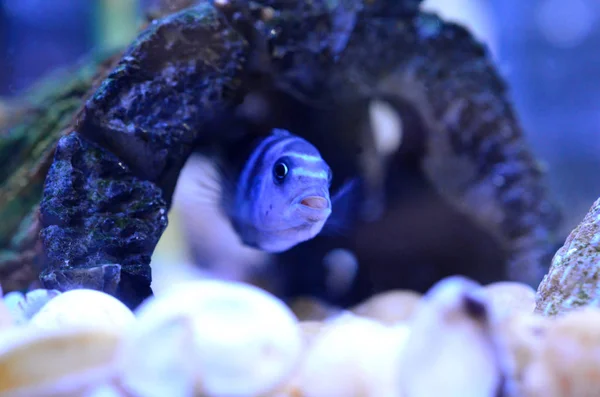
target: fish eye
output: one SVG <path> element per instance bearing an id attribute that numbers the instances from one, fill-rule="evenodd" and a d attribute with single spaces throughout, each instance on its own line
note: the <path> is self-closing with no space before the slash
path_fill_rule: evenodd
<path id="1" fill-rule="evenodd" d="M 275 181 L 279 183 L 283 182 L 289 171 L 289 169 L 286 163 L 282 160 L 278 160 L 273 167 L 273 174 Z"/>

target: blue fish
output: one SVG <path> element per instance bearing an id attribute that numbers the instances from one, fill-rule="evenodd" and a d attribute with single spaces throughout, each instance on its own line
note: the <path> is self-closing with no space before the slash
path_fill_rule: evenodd
<path id="1" fill-rule="evenodd" d="M 339 204 L 339 210 L 334 211 L 341 217 L 345 216 L 349 208 L 348 204 L 353 198 L 351 193 L 356 191 L 356 180 L 351 180 L 344 184 L 336 195 L 330 197 L 330 188 L 333 175 L 330 167 L 322 157 L 318 149 L 306 140 L 283 129 L 274 129 L 269 135 L 259 140 L 243 163 L 240 169 L 233 178 L 229 178 L 231 187 L 222 195 L 225 212 L 243 244 L 271 253 L 283 252 L 302 242 L 312 239 L 323 231 L 325 225 L 330 221 L 332 233 L 344 224 L 343 220 L 331 218 L 332 212 Z"/>

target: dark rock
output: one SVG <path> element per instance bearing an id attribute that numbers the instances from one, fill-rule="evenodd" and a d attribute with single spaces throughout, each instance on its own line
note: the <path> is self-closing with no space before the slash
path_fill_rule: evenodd
<path id="1" fill-rule="evenodd" d="M 154 181 L 165 190 L 165 198 L 170 201 L 172 183 L 192 149 L 198 135 L 207 136 L 207 124 L 220 112 L 226 112 L 238 101 L 241 72 L 248 51 L 245 40 L 234 30 L 225 23 L 225 19 L 207 2 L 198 6 L 173 15 L 151 24 L 130 47 L 117 66 L 87 103 L 80 133 L 115 153 L 141 178 Z"/>
<path id="2" fill-rule="evenodd" d="M 135 277 L 139 283 L 137 288 L 147 294 L 150 288 L 151 278 L 149 264 L 152 253 L 167 224 L 166 205 L 161 189 L 153 183 L 136 178 L 124 163 L 112 153 L 91 143 L 74 131 L 60 140 L 56 150 L 55 158 L 47 177 L 41 208 L 41 212 L 44 228 L 41 233 L 46 259 L 46 265 L 40 277 L 44 287 L 63 291 L 75 288 L 94 288 L 119 296 L 117 286 L 124 277 Z M 124 302 L 133 307 L 147 296 L 129 296 Z"/>
<path id="3" fill-rule="evenodd" d="M 117 295 L 118 286 L 121 279 L 121 266 L 116 264 L 86 268 L 64 269 L 54 271 L 50 273 L 46 272 L 41 276 L 41 281 L 46 289 L 54 289 L 64 291 L 83 287 L 103 291 L 112 295 Z"/>
<path id="4" fill-rule="evenodd" d="M 330 80 L 331 90 L 343 97 L 354 95 L 359 92 L 366 96 L 383 96 L 411 104 L 422 121 L 422 128 L 408 129 L 425 137 L 425 149 L 416 165 L 430 186 L 451 206 L 469 218 L 478 227 L 482 227 L 508 257 L 503 273 L 506 278 L 537 286 L 549 265 L 559 218 L 558 210 L 550 200 L 542 169 L 529 146 L 506 94 L 506 87 L 489 57 L 485 46 L 477 42 L 464 27 L 444 21 L 434 14 L 421 13 L 413 17 L 398 18 L 394 24 L 385 19 L 364 21 L 358 24 L 344 53 L 336 66 L 338 72 Z M 401 189 L 404 181 L 398 179 L 389 186 L 390 191 Z M 404 154 L 396 159 L 399 165 L 406 161 Z"/>
<path id="5" fill-rule="evenodd" d="M 41 208 L 43 227 L 41 235 L 48 262 L 40 277 L 46 286 L 63 290 L 80 287 L 101 289 L 117 296 L 132 307 L 151 294 L 150 257 L 167 223 L 166 214 L 180 169 L 186 160 L 200 132 L 207 138 L 212 120 L 235 104 L 247 44 L 207 2 L 152 23 L 127 50 L 121 60 L 87 102 L 76 132 L 60 140 L 51 169 L 48 174 Z M 116 271 L 105 264 L 119 265 L 121 272 Z M 225 131 L 216 130 L 222 137 Z"/>

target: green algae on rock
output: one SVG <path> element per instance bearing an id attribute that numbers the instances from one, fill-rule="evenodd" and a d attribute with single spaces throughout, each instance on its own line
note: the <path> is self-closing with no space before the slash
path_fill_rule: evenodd
<path id="1" fill-rule="evenodd" d="M 53 163 L 48 173 L 41 209 L 44 227 L 40 235 L 45 254 L 45 267 L 39 276 L 45 288 L 63 291 L 83 287 L 91 288 L 121 296 L 124 301 L 133 301 L 143 299 L 149 295 L 150 282 L 149 267 L 142 264 L 149 262 L 151 253 L 167 225 L 166 206 L 161 190 L 153 183 L 136 178 L 127 167 L 113 154 L 85 140 L 76 131 L 59 139 Z M 129 286 L 135 283 L 135 288 Z"/>
<path id="2" fill-rule="evenodd" d="M 597 306 L 600 302 L 600 198 L 592 206 L 590 210 L 583 220 L 570 234 L 563 245 L 554 256 L 550 270 L 539 286 L 536 299 L 536 312 L 549 316 L 558 315 L 588 305 Z"/>

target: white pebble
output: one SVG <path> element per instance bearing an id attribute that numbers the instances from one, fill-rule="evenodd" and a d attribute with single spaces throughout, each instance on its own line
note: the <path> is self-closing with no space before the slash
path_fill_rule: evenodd
<path id="1" fill-rule="evenodd" d="M 103 329 L 74 329 L 52 330 L 41 332 L 33 327 L 16 327 L 4 333 L 0 339 L 0 397 L 29 397 L 82 396 L 83 390 L 108 381 L 113 375 L 112 363 L 121 339 L 119 333 Z"/>
<path id="2" fill-rule="evenodd" d="M 407 343 L 403 358 L 403 370 L 400 374 L 400 381 L 403 393 L 407 396 L 416 397 L 442 396 L 447 397 L 469 397 L 496 396 L 501 385 L 501 370 L 496 346 L 489 325 L 489 304 L 482 287 L 470 280 L 459 276 L 453 276 L 438 282 L 423 298 L 422 303 L 414 315 L 411 325 L 412 331 Z"/>
<path id="3" fill-rule="evenodd" d="M 382 324 L 347 313 L 328 323 L 314 336 L 304 359 L 296 376 L 280 395 L 311 397 L 372 397 L 399 396 L 398 376 L 400 371 L 400 359 L 405 342 L 410 332 L 407 326 L 388 327 Z"/>
<path id="4" fill-rule="evenodd" d="M 190 352 L 193 352 L 194 335 L 190 320 L 185 318 L 172 318 L 170 322 L 164 321 L 159 324 L 150 324 L 150 326 L 144 322 L 126 339 L 117 361 L 118 371 L 121 375 L 120 382 L 129 393 L 139 397 L 159 397 L 171 395 L 185 397 L 191 397 L 195 395 L 195 361 L 189 358 Z"/>
<path id="5" fill-rule="evenodd" d="M 44 329 L 56 329 L 76 327 L 104 327 L 117 330 L 129 327 L 135 322 L 135 316 L 124 304 L 114 297 L 100 291 L 88 289 L 73 289 L 65 292 L 51 299 L 31 318 L 29 325 Z"/>
<path id="6" fill-rule="evenodd" d="M 493 319 L 500 320 L 516 313 L 533 313 L 535 308 L 535 299 L 536 291 L 531 287 L 525 284 L 514 282 L 503 281 L 490 284 L 484 287 L 489 299 L 490 308 Z"/>
<path id="7" fill-rule="evenodd" d="M 186 373 L 192 369 L 197 393 L 207 397 L 247 397 L 263 395 L 275 389 L 286 380 L 299 359 L 302 345 L 302 336 L 296 319 L 288 307 L 269 293 L 247 284 L 214 280 L 203 280 L 179 284 L 142 304 L 137 312 L 138 324 L 130 338 L 125 355 L 144 354 L 144 350 L 159 349 L 163 346 L 177 346 L 156 355 L 161 356 L 164 361 L 173 363 L 171 373 Z M 143 382 L 143 373 L 127 383 L 131 389 L 138 390 Z M 179 384 L 182 388 L 186 380 L 182 377 Z M 169 372 L 166 365 L 162 374 Z"/>
<path id="8" fill-rule="evenodd" d="M 33 316 L 50 300 L 59 295 L 60 291 L 56 290 L 36 289 L 24 294 L 14 291 L 6 295 L 4 299 L 17 325 L 22 325 L 28 323 Z"/>
<path id="9" fill-rule="evenodd" d="M 414 313 L 418 308 L 421 299 L 421 295 L 415 292 L 407 290 L 392 290 L 376 294 L 350 310 L 357 315 L 372 319 L 388 325 L 394 325 L 403 322 L 408 322 Z"/>

